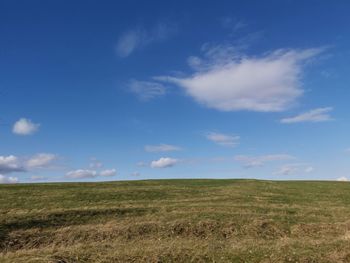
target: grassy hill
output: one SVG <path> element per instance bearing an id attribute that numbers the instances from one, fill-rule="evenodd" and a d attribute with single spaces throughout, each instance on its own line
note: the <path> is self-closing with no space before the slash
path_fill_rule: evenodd
<path id="1" fill-rule="evenodd" d="M 350 184 L 341 182 L 288 182 L 241 180 L 154 180 L 146 181 L 113 182 L 101 183 L 68 183 L 0 185 L 0 262 L 53 262 L 57 263 L 88 262 L 281 262 L 350 262 Z"/>

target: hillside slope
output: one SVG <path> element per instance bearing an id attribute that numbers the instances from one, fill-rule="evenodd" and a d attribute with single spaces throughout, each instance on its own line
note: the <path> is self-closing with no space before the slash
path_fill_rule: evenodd
<path id="1" fill-rule="evenodd" d="M 350 184 L 342 182 L 288 182 L 241 180 L 154 180 L 150 181 L 138 181 L 95 183 L 68 183 L 0 185 L 0 262 L 53 262 L 57 263 L 88 262 L 338 262 L 350 262 Z"/>

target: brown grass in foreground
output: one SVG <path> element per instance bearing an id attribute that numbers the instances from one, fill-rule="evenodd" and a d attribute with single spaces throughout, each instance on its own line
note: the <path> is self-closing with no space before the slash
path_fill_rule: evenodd
<path id="1" fill-rule="evenodd" d="M 41 262 L 62 263 L 87 262 L 262 262 L 350 262 L 350 184 L 335 182 L 284 182 L 237 180 L 163 180 L 161 181 L 138 181 L 130 182 L 12 185 L 0 186 L 0 262 Z"/>

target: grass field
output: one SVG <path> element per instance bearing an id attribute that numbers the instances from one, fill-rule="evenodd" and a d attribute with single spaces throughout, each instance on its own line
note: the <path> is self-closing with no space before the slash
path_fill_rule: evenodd
<path id="1" fill-rule="evenodd" d="M 350 184 L 342 182 L 288 182 L 241 180 L 156 180 L 152 181 L 139 181 L 96 183 L 68 183 L 0 185 L 0 262 L 53 262 L 57 263 L 88 262 L 283 262 L 350 262 Z"/>

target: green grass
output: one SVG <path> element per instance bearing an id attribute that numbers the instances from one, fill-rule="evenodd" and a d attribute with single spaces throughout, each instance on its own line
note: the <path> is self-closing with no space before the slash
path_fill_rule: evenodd
<path id="1" fill-rule="evenodd" d="M 350 262 L 350 184 L 342 182 L 324 182 L 233 180 L 152 180 L 146 181 L 111 182 L 101 183 L 63 183 L 0 185 L 0 262 L 50 262 L 55 263 L 90 262 L 341 262 Z"/>

